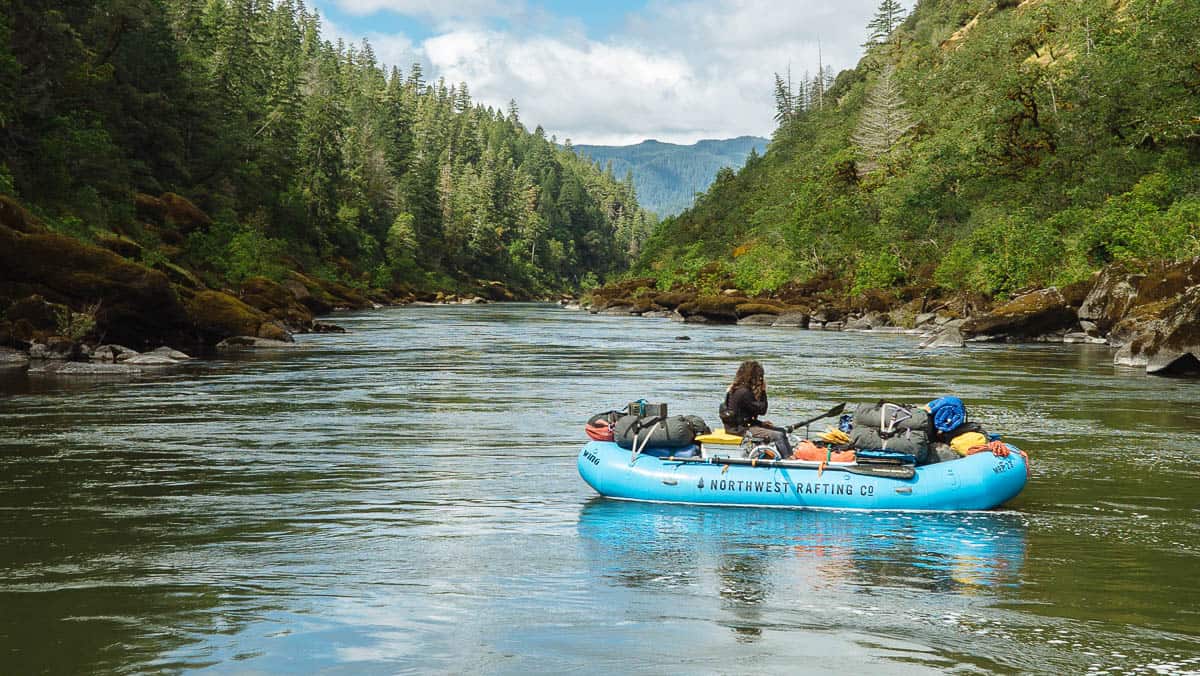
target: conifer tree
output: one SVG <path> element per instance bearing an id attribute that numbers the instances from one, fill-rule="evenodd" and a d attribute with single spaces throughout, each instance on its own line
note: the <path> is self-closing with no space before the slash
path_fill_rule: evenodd
<path id="1" fill-rule="evenodd" d="M 864 46 L 869 47 L 886 43 L 905 18 L 905 12 L 899 0 L 882 0 L 873 18 L 868 24 L 868 39 Z"/>
<path id="2" fill-rule="evenodd" d="M 859 163 L 860 173 L 868 173 L 878 166 L 879 160 L 888 154 L 896 143 L 914 124 L 907 110 L 894 76 L 895 68 L 891 64 L 882 70 L 876 83 L 868 97 L 852 139 L 864 161 Z"/>

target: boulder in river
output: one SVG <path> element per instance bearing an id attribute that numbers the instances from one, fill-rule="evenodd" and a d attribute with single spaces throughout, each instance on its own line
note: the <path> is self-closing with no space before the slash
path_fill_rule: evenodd
<path id="1" fill-rule="evenodd" d="M 183 361 L 193 359 L 190 355 L 166 346 L 161 346 L 149 352 L 155 354 L 165 356 L 176 361 Z"/>
<path id="2" fill-rule="evenodd" d="M 1113 359 L 1120 365 L 1145 366 L 1147 373 L 1167 375 L 1180 374 L 1200 374 L 1200 284 L 1187 289 L 1164 315 L 1161 319 L 1148 324 L 1147 329 L 1127 343 Z"/>
<path id="3" fill-rule="evenodd" d="M 1052 287 L 1021 295 L 997 307 L 987 314 L 969 319 L 962 326 L 962 333 L 968 338 L 1003 335 L 1012 338 L 1027 339 L 1074 327 L 1078 319 L 1076 310 L 1058 288 Z"/>
<path id="4" fill-rule="evenodd" d="M 789 311 L 777 316 L 773 325 L 779 327 L 792 327 L 804 329 L 808 328 L 810 324 L 810 315 L 806 313 L 797 311 Z"/>
<path id="5" fill-rule="evenodd" d="M 950 327 L 941 330 L 939 333 L 930 336 L 920 343 L 920 348 L 960 348 L 965 346 L 964 335 L 955 327 Z"/>
<path id="6" fill-rule="evenodd" d="M 123 362 L 140 353 L 122 345 L 108 344 L 97 346 L 92 352 L 91 357 L 92 361 L 107 362 Z"/>
<path id="7" fill-rule="evenodd" d="M 776 315 L 772 314 L 754 314 L 740 318 L 737 322 L 738 325 L 759 326 L 774 326 L 776 319 Z"/>
<path id="8" fill-rule="evenodd" d="M 290 348 L 295 347 L 295 343 L 291 342 L 275 340 L 253 336 L 235 336 L 225 339 L 216 345 L 217 350 L 230 350 L 264 348 Z"/>
<path id="9" fill-rule="evenodd" d="M 750 299 L 740 296 L 711 295 L 707 296 L 698 296 L 694 300 L 681 304 L 676 310 L 690 322 L 698 322 L 702 317 L 705 323 L 722 323 L 729 324 L 736 323 L 739 317 L 738 310 L 739 306 L 750 303 Z"/>

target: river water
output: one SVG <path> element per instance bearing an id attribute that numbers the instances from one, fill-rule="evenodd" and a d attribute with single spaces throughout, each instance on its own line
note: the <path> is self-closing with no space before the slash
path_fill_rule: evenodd
<path id="1" fill-rule="evenodd" d="M 542 305 L 399 308 L 336 317 L 346 336 L 299 336 L 296 349 L 207 361 L 130 381 L 63 382 L 11 374 L 0 379 L 0 674 L 207 671 L 222 673 L 753 673 L 796 672 L 970 673 L 1200 673 L 1200 383 L 1117 372 L 1108 349 L 1093 347 L 980 345 L 954 352 L 921 352 L 913 337 L 677 324 L 659 320 L 591 316 Z M 578 477 L 575 464 L 587 416 L 644 397 L 711 419 L 731 373 L 744 357 L 765 362 L 775 421 L 793 421 L 842 401 L 895 400 L 922 402 L 944 393 L 961 395 L 975 418 L 1031 453 L 1031 486 L 1003 511 L 949 515 L 686 507 L 601 500 Z"/>

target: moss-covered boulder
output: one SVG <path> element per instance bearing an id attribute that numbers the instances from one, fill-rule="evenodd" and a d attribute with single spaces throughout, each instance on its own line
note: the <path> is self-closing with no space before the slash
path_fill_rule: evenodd
<path id="1" fill-rule="evenodd" d="M 19 298 L 37 294 L 49 302 L 68 306 L 75 312 L 97 306 L 95 332 L 115 341 L 133 345 L 187 342 L 189 324 L 185 311 L 165 275 L 123 258 L 112 252 L 68 237 L 48 232 L 33 219 L 19 215 L 11 219 L 22 223 L 23 231 L 0 225 L 0 296 Z"/>
<path id="2" fill-rule="evenodd" d="M 140 258 L 143 248 L 139 243 L 126 236 L 113 233 L 102 233 L 96 236 L 96 242 L 102 247 L 125 258 L 134 259 Z"/>
<path id="3" fill-rule="evenodd" d="M 610 306 L 621 305 L 633 305 L 635 298 L 655 289 L 656 281 L 652 278 L 633 278 L 609 284 L 591 291 L 589 295 L 592 309 L 597 310 L 602 310 Z"/>
<path id="4" fill-rule="evenodd" d="M 290 339 L 290 334 L 284 338 L 279 337 L 286 333 L 269 315 L 248 305 L 230 294 L 213 290 L 204 290 L 192 296 L 186 303 L 187 311 L 191 323 L 197 335 L 207 344 L 215 344 L 227 338 L 235 336 L 255 336 L 279 340 Z"/>
<path id="5" fill-rule="evenodd" d="M 666 310 L 675 310 L 681 305 L 695 300 L 697 296 L 696 292 L 685 290 L 675 290 L 667 292 L 659 293 L 652 295 L 652 302 L 656 305 Z"/>
<path id="6" fill-rule="evenodd" d="M 1058 287 L 1051 287 L 1022 295 L 993 309 L 990 313 L 968 319 L 963 325 L 961 330 L 966 337 L 1003 335 L 1012 338 L 1022 339 L 1036 337 L 1053 331 L 1066 330 L 1076 325 L 1078 318 L 1076 309 L 1070 306 Z"/>
<path id="7" fill-rule="evenodd" d="M 739 317 L 737 310 L 738 306 L 750 304 L 750 299 L 739 296 L 710 295 L 706 296 L 699 296 L 693 300 L 678 306 L 677 311 L 688 320 L 693 320 L 698 317 L 713 323 L 736 323 Z"/>
<path id="8" fill-rule="evenodd" d="M 307 331 L 311 328 L 313 317 L 311 310 L 301 303 L 289 288 L 263 277 L 252 277 L 243 282 L 241 290 L 241 300 L 252 307 L 262 311 L 296 331 Z"/>
<path id="9" fill-rule="evenodd" d="M 365 309 L 373 307 L 372 302 L 356 290 L 344 284 L 308 276 L 298 272 L 292 272 L 284 283 L 285 288 L 292 291 L 293 295 L 315 315 L 325 314 L 336 309 Z"/>
<path id="10" fill-rule="evenodd" d="M 0 226 L 18 232 L 28 234 L 46 232 L 44 225 L 12 198 L 0 194 Z"/>
<path id="11" fill-rule="evenodd" d="M 212 220 L 208 215 L 189 200 L 175 193 L 168 192 L 158 197 L 164 208 L 163 215 L 167 225 L 172 225 L 181 233 L 185 235 L 198 230 L 207 230 L 212 224 Z"/>
<path id="12" fill-rule="evenodd" d="M 775 316 L 783 313 L 785 309 L 782 303 L 762 302 L 758 300 L 740 304 L 735 307 L 735 313 L 739 319 L 745 318 L 755 315 L 766 315 Z"/>

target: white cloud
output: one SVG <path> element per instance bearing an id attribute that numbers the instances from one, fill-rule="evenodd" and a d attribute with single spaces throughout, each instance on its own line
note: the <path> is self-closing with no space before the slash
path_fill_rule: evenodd
<path id="1" fill-rule="evenodd" d="M 434 35 L 417 46 L 399 36 L 368 35 L 382 61 L 405 67 L 419 57 L 431 78 L 443 76 L 450 82 L 466 81 L 475 99 L 499 107 L 516 98 L 526 125 L 541 124 L 547 132 L 580 143 L 632 143 L 647 138 L 678 142 L 752 134 L 769 135 L 773 129 L 773 74 L 791 67 L 795 79 L 817 68 L 819 43 L 822 62 L 837 69 L 853 66 L 860 53 L 867 22 L 878 0 L 723 0 L 654 0 L 644 11 L 629 18 L 622 30 L 601 40 L 586 37 L 575 22 L 546 22 L 544 14 L 518 5 L 509 17 L 539 17 L 537 21 L 509 21 L 504 29 L 482 27 L 478 15 L 503 11 L 488 0 L 455 1 L 453 12 L 429 0 L 337 0 L 342 7 L 368 12 L 375 7 L 426 14 L 444 21 Z M 471 23 L 444 23 L 455 16 Z M 470 6 L 481 14 L 468 18 Z"/>

